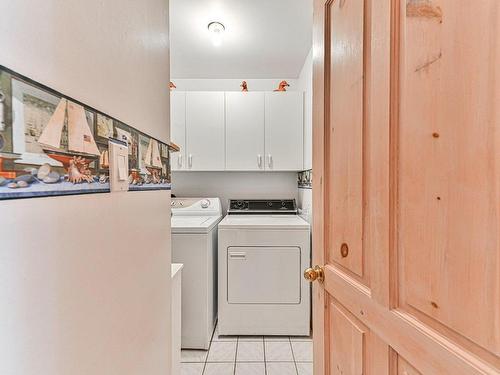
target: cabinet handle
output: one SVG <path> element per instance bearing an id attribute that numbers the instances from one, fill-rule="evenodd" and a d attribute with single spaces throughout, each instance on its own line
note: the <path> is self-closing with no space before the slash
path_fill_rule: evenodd
<path id="1" fill-rule="evenodd" d="M 259 154 L 257 158 L 258 160 L 258 167 L 261 168 L 262 168 L 262 155 Z"/>
<path id="2" fill-rule="evenodd" d="M 268 167 L 271 168 L 272 168 L 273 161 L 272 156 L 270 153 L 268 156 Z"/>
<path id="3" fill-rule="evenodd" d="M 182 158 L 182 154 L 179 154 L 178 161 L 178 166 L 181 167 L 182 167 L 183 162 Z"/>
<path id="4" fill-rule="evenodd" d="M 189 154 L 188 161 L 188 165 L 190 169 L 192 166 L 192 154 Z"/>

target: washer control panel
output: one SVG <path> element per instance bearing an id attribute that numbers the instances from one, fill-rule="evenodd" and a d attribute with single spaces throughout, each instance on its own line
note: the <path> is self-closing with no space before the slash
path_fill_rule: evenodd
<path id="1" fill-rule="evenodd" d="M 221 206 L 219 198 L 172 198 L 171 203 L 172 215 L 197 216 L 202 216 L 221 215 Z"/>

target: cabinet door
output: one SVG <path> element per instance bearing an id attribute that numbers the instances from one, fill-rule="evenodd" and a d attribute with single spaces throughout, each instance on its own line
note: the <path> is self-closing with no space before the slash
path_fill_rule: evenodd
<path id="1" fill-rule="evenodd" d="M 186 155 L 186 92 L 171 92 L 171 140 L 180 147 L 180 151 L 172 154 L 171 166 L 173 171 L 185 169 L 187 164 Z"/>
<path id="2" fill-rule="evenodd" d="M 265 129 L 266 135 L 265 142 L 266 156 L 265 161 L 267 170 L 302 170 L 303 166 L 303 92 L 272 92 L 266 94 L 266 118 Z"/>
<path id="3" fill-rule="evenodd" d="M 192 170 L 224 170 L 225 164 L 224 104 L 224 92 L 186 92 L 186 119 L 187 169 Z"/>
<path id="4" fill-rule="evenodd" d="M 226 170 L 264 170 L 264 143 L 265 131 L 264 127 L 265 115 L 264 111 L 265 99 L 265 94 L 262 92 L 229 92 L 225 93 L 226 101 Z"/>

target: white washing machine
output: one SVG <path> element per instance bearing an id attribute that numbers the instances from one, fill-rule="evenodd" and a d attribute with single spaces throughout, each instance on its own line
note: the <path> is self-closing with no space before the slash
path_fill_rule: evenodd
<path id="1" fill-rule="evenodd" d="M 221 204 L 219 198 L 172 198 L 172 263 L 184 263 L 182 274 L 182 313 L 181 344 L 182 348 L 208 350 L 217 315 L 217 226 L 222 217 Z"/>
<path id="2" fill-rule="evenodd" d="M 297 215 L 295 200 L 230 200 L 228 214 L 219 224 L 218 262 L 219 266 L 219 317 L 218 326 L 220 335 L 310 335 L 310 284 L 302 278 L 303 270 L 310 266 L 310 225 Z"/>

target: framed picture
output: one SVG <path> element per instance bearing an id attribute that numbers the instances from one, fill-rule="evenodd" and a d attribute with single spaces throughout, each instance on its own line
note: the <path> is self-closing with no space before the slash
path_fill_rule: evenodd
<path id="1" fill-rule="evenodd" d="M 13 128 L 12 132 L 13 144 L 13 152 L 21 154 L 21 158 L 16 160 L 16 164 L 42 165 L 46 163 L 52 166 L 61 166 L 61 163 L 47 156 L 38 142 L 38 140 L 47 125 L 62 97 L 48 92 L 35 86 L 20 80 L 12 78 L 12 96 Z M 67 125 L 65 124 L 60 135 L 60 149 L 64 150 L 68 150 L 68 134 Z M 86 107 L 84 110 L 89 129 L 94 129 L 95 113 Z"/>
<path id="2" fill-rule="evenodd" d="M 141 133 L 139 133 L 139 141 L 138 148 L 139 152 L 138 157 L 138 169 L 140 169 L 141 173 L 146 174 L 147 172 L 146 165 L 145 161 L 148 148 L 149 147 L 150 137 L 147 136 Z"/>
<path id="3" fill-rule="evenodd" d="M 129 150 L 128 149 L 129 155 L 130 155 L 132 151 L 132 147 L 131 149 L 132 143 L 132 128 L 127 125 L 116 120 L 113 120 L 115 133 L 115 138 L 119 140 L 127 143 Z"/>
<path id="4" fill-rule="evenodd" d="M 12 152 L 12 134 L 10 124 L 12 123 L 11 114 L 12 116 L 11 103 L 12 99 L 11 86 L 11 76 L 9 73 L 5 72 L 0 69 L 0 152 Z"/>
<path id="5" fill-rule="evenodd" d="M 50 166 L 59 167 L 63 164 L 48 157 L 43 151 L 37 141 L 48 123 L 62 97 L 49 93 L 13 77 L 12 82 L 12 99 L 13 127 L 12 134 L 13 152 L 22 156 L 16 160 L 16 164 L 41 165 L 48 163 Z M 62 149 L 67 149 L 67 130 L 63 129 L 61 136 L 60 144 Z"/>
<path id="6" fill-rule="evenodd" d="M 89 107 L 25 78 L 13 74 L 10 78 L 11 102 L 8 133 L 12 141 L 12 146 L 0 154 L 0 199 L 5 199 L 50 196 L 109 192 L 109 184 L 106 178 L 99 179 L 99 160 L 102 151 L 107 151 L 107 143 L 102 150 L 96 144 L 94 135 L 96 112 Z M 3 77 L 5 71 L 0 69 Z M 102 173 L 107 175 L 107 171 Z"/>
<path id="7" fill-rule="evenodd" d="M 113 119 L 110 118 L 100 113 L 97 113 L 96 118 L 96 126 L 95 130 L 96 138 L 96 142 L 107 143 L 110 138 L 114 136 L 114 132 Z"/>
<path id="8" fill-rule="evenodd" d="M 106 176 L 109 172 L 109 152 L 108 145 L 100 144 L 98 144 L 98 147 L 100 155 L 98 161 L 96 161 L 96 168 L 99 174 L 106 174 Z"/>
<path id="9" fill-rule="evenodd" d="M 161 155 L 163 158 L 167 158 L 169 157 L 168 152 L 168 146 L 166 144 L 162 143 L 160 143 L 161 151 Z"/>
<path id="10" fill-rule="evenodd" d="M 129 151 L 129 168 L 132 169 L 139 169 L 138 161 L 139 147 L 139 132 L 131 127 L 130 135 L 131 139 L 130 138 Z"/>

